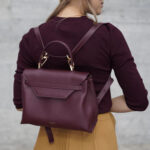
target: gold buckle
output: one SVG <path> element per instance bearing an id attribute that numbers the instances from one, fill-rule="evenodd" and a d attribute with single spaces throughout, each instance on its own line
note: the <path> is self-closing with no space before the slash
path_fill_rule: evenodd
<path id="1" fill-rule="evenodd" d="M 38 69 L 41 68 L 41 65 L 42 67 L 47 60 L 48 58 L 48 53 L 46 52 L 43 53 L 45 54 L 41 54 L 40 59 L 40 61 L 44 61 L 41 63 L 39 61 L 38 65 Z"/>
<path id="2" fill-rule="evenodd" d="M 65 56 L 67 56 L 67 60 L 70 67 L 70 70 L 73 71 L 74 69 L 74 61 L 72 66 L 71 62 L 71 58 L 67 55 Z"/>

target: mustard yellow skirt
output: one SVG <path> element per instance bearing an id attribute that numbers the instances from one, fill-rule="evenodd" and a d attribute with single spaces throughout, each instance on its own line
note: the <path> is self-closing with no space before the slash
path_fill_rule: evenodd
<path id="1" fill-rule="evenodd" d="M 92 133 L 90 133 L 83 131 L 58 128 L 52 128 L 52 130 L 54 138 L 54 143 L 50 144 L 44 127 L 42 126 L 40 126 L 39 132 L 37 137 L 36 142 L 34 146 L 34 150 L 118 150 L 117 139 L 115 127 L 116 123 L 116 119 L 115 118 L 111 112 L 107 112 L 107 113 L 100 114 L 98 115 L 98 119 L 95 127 Z"/>

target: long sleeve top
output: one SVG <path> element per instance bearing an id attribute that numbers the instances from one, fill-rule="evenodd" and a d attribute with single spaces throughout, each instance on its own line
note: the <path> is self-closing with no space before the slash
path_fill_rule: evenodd
<path id="1" fill-rule="evenodd" d="M 143 81 L 138 71 L 132 55 L 128 45 L 122 32 L 116 26 L 109 22 L 105 22 L 94 34 L 82 48 L 78 51 L 74 57 L 75 66 L 75 70 L 89 72 L 92 74 L 94 86 L 97 95 L 101 90 L 108 78 L 112 70 L 113 69 L 118 82 L 123 92 L 127 106 L 131 109 L 137 111 L 144 111 L 147 107 L 149 103 L 147 98 L 148 92 L 144 85 Z M 72 49 L 79 41 L 90 28 L 93 24 L 93 20 L 86 16 L 76 17 L 71 17 L 67 18 L 55 16 L 48 21 L 40 24 L 39 26 L 44 45 L 53 40 L 60 40 L 64 42 Z M 13 101 L 16 108 L 22 108 L 21 87 L 21 75 L 24 69 L 29 68 L 38 68 L 38 63 L 40 55 L 42 51 L 42 45 L 38 41 L 34 33 L 33 26 L 23 35 L 21 40 L 19 44 L 19 50 L 16 64 L 17 66 L 14 75 L 14 86 L 13 91 L 14 94 Z M 50 57 L 47 62 L 43 66 L 43 68 L 69 69 L 65 62 L 68 61 L 61 58 L 54 57 Z M 110 88 L 99 105 L 99 113 L 104 113 L 109 111 L 112 105 Z M 63 56 L 68 52 L 61 44 L 56 43 L 48 47 L 46 51 L 54 56 Z"/>

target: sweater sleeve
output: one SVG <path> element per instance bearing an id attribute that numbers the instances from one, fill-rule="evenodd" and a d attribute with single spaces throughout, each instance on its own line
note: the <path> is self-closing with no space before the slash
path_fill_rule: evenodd
<path id="1" fill-rule="evenodd" d="M 125 99 L 127 106 L 131 109 L 137 111 L 143 111 L 147 108 L 149 103 L 147 98 L 148 92 L 144 85 L 143 80 L 139 73 L 136 65 L 134 61 L 134 57 L 133 57 L 128 45 L 123 34 L 118 28 L 111 24 L 112 27 L 110 31 L 110 48 L 111 62 L 112 68 L 114 71 L 116 77 L 119 84 L 122 89 Z"/>
<path id="2" fill-rule="evenodd" d="M 24 69 L 27 68 L 33 68 L 35 66 L 34 63 L 33 59 L 31 55 L 31 49 L 29 45 L 30 45 L 31 40 L 30 36 L 32 29 L 30 29 L 30 31 L 22 36 L 22 38 L 20 42 L 19 43 L 19 50 L 16 63 L 17 66 L 14 74 L 13 91 L 13 102 L 16 108 L 16 109 L 24 107 L 22 106 L 21 89 L 21 76 L 23 72 Z"/>

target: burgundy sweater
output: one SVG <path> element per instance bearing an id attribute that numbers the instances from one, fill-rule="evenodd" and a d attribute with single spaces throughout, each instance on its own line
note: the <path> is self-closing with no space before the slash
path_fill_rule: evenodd
<path id="1" fill-rule="evenodd" d="M 122 90 L 125 97 L 126 103 L 130 109 L 137 111 L 144 111 L 147 107 L 149 103 L 147 98 L 148 92 L 145 87 L 142 79 L 138 71 L 133 57 L 126 41 L 122 33 L 116 26 L 111 23 L 105 22 L 94 34 L 86 44 L 78 51 L 74 57 L 75 66 L 75 70 L 82 71 L 86 71 L 92 73 L 96 95 L 101 90 L 108 78 L 112 70 L 113 69 L 118 82 Z M 45 45 L 50 41 L 55 40 L 60 40 L 68 44 L 68 46 L 72 49 L 93 24 L 93 21 L 89 18 L 85 16 L 79 17 L 71 17 L 67 18 L 59 17 L 54 17 L 50 20 L 39 25 L 41 34 L 43 40 Z M 34 33 L 33 28 L 30 28 L 28 32 L 23 35 L 21 40 L 19 44 L 19 49 L 17 61 L 17 67 L 15 71 L 14 77 L 13 96 L 13 101 L 16 108 L 22 108 L 21 87 L 21 74 L 25 68 L 37 68 L 38 61 L 42 50 L 42 45 L 38 41 Z M 43 68 L 69 69 L 66 58 L 54 57 L 49 57 L 48 61 L 43 65 Z M 99 113 L 109 112 L 112 105 L 111 96 L 110 89 L 104 97 L 99 105 Z M 62 45 L 53 43 L 50 47 L 46 51 L 54 56 L 64 56 L 68 53 Z"/>

